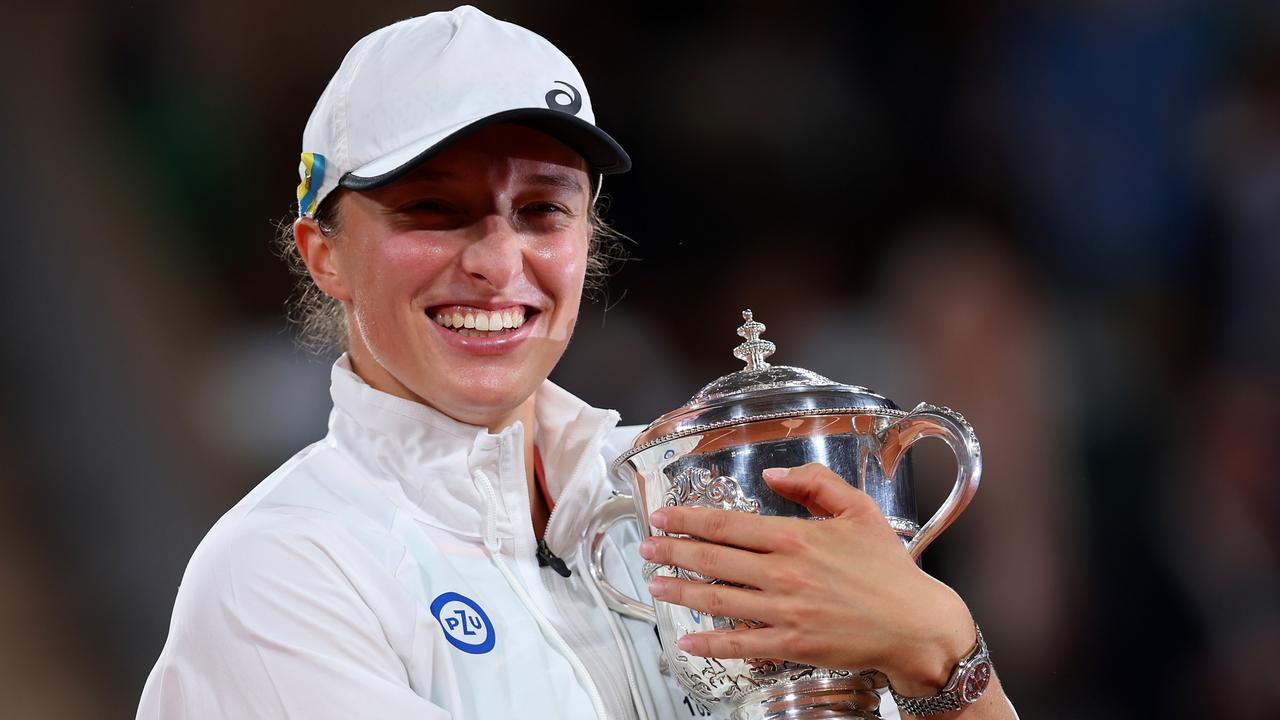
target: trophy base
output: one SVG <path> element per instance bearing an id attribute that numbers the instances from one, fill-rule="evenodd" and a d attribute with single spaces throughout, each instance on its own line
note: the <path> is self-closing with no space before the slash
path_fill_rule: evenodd
<path id="1" fill-rule="evenodd" d="M 826 678 L 795 681 L 759 688 L 739 698 L 736 707 L 731 714 L 731 720 L 833 720 L 838 719 L 879 720 L 880 696 L 868 683 L 865 678 L 855 676 L 842 678 Z"/>

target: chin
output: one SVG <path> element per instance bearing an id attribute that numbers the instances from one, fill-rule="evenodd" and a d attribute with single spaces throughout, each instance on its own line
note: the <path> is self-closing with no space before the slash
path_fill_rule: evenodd
<path id="1" fill-rule="evenodd" d="M 441 397 L 440 388 L 422 395 L 425 402 L 457 420 L 474 425 L 488 427 L 511 418 L 536 390 L 538 386 L 528 387 L 507 382 L 450 387 L 445 397 Z"/>

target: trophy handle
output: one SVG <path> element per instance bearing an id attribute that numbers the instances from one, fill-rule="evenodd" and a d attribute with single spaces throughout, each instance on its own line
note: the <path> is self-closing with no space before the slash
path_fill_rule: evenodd
<path id="1" fill-rule="evenodd" d="M 603 564 L 604 540 L 607 532 L 619 522 L 628 519 L 639 522 L 634 499 L 631 495 L 614 494 L 598 506 L 592 514 L 582 541 L 583 556 L 587 559 L 590 579 L 600 591 L 607 606 L 622 615 L 656 624 L 657 618 L 654 608 L 627 595 L 616 588 L 606 579 Z"/>
<path id="2" fill-rule="evenodd" d="M 921 403 L 908 414 L 890 425 L 881 434 L 881 464 L 886 477 L 893 477 L 907 451 L 918 441 L 925 438 L 940 438 L 951 448 L 957 458 L 958 468 L 956 480 L 952 490 L 941 506 L 908 543 L 907 550 L 913 559 L 917 559 L 923 550 L 954 521 L 970 502 L 979 485 L 981 473 L 981 448 L 972 427 L 960 414 L 948 408 Z"/>

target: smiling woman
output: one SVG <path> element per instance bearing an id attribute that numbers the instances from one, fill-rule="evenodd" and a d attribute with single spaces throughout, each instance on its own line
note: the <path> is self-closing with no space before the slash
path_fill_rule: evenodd
<path id="1" fill-rule="evenodd" d="M 577 320 L 591 235 L 588 167 L 582 156 L 549 134 L 519 125 L 500 124 L 484 127 L 448 145 L 410 172 L 387 184 L 340 197 L 341 230 L 327 235 L 313 218 L 302 217 L 295 223 L 296 244 L 319 289 L 343 304 L 348 328 L 348 349 L 353 370 L 375 389 L 433 407 L 458 420 L 497 431 L 520 419 L 531 427 L 532 396 L 562 355 Z M 503 313 L 523 319 L 518 328 L 503 330 Z M 460 319 L 466 334 L 452 328 L 454 316 Z M 450 326 L 434 320 L 449 313 Z"/>
<path id="2" fill-rule="evenodd" d="M 306 276 L 303 299 L 340 329 L 344 353 L 333 365 L 328 435 L 282 465 L 217 522 L 193 555 L 176 598 L 169 637 L 144 689 L 138 718 L 617 718 L 675 718 L 709 714 L 662 667 L 653 627 L 611 613 L 577 551 L 593 509 L 618 488 L 605 467 L 633 441 L 639 428 L 617 428 L 618 414 L 589 406 L 547 380 L 574 332 L 586 279 L 600 268 L 601 226 L 593 208 L 603 175 L 628 170 L 629 156 L 598 126 L 582 77 L 566 56 L 541 37 L 467 7 L 400 22 L 366 36 L 349 52 L 312 112 L 304 132 L 292 247 Z M 951 665 L 974 645 L 974 626 L 963 601 L 914 565 L 870 499 L 821 467 L 766 478 L 780 494 L 837 516 L 829 523 L 759 524 L 782 518 L 734 517 L 736 532 L 759 543 L 713 550 L 722 517 L 699 529 L 673 508 L 666 528 L 711 542 L 649 538 L 642 547 L 634 528 L 612 536 L 624 561 L 605 571 L 610 584 L 640 598 L 654 596 L 711 614 L 738 601 L 748 608 L 787 607 L 814 623 L 683 637 L 681 647 L 709 662 L 752 647 L 752 656 L 821 663 L 840 672 L 880 667 L 897 687 L 924 695 L 945 685 Z M 646 583 L 641 556 L 739 582 L 737 587 Z M 823 717 L 898 717 L 892 702 L 872 692 L 857 703 L 842 695 L 814 709 Z M 830 573 L 832 588 L 793 582 L 805 567 L 857 542 L 862 564 Z M 995 678 L 986 697 L 962 712 L 971 718 L 1009 718 Z"/>

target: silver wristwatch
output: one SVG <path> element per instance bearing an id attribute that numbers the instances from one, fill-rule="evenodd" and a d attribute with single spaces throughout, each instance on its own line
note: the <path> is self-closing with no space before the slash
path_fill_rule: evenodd
<path id="1" fill-rule="evenodd" d="M 892 696 L 900 711 L 915 716 L 928 716 L 961 709 L 973 703 L 983 695 L 990 683 L 993 667 L 981 630 L 975 625 L 977 636 L 976 644 L 969 654 L 958 663 L 947 684 L 940 692 L 932 696 L 911 698 L 901 696 L 890 687 Z"/>

